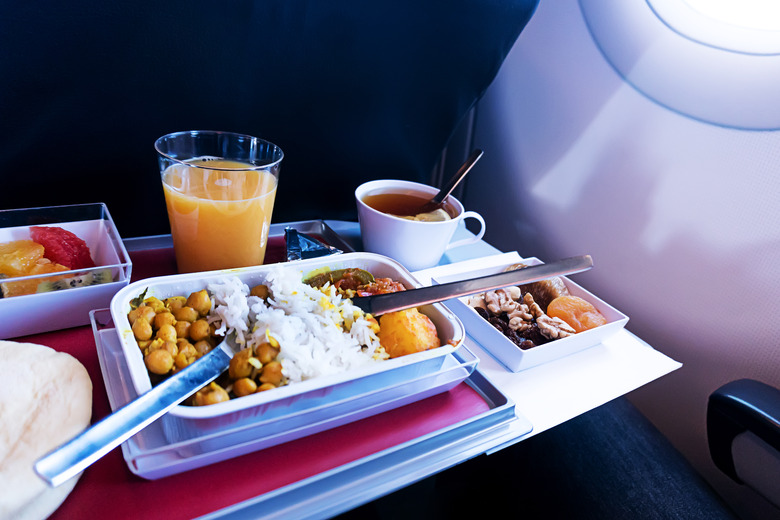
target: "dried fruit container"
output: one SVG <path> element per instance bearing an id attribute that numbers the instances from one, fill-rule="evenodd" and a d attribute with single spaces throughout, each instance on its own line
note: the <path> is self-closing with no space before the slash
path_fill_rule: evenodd
<path id="1" fill-rule="evenodd" d="M 359 400 L 360 395 L 392 386 L 410 394 L 407 398 L 426 394 L 417 384 L 404 389 L 404 384 L 441 371 L 446 356 L 458 349 L 466 337 L 463 325 L 455 315 L 441 304 L 423 306 L 420 311 L 429 316 L 436 326 L 442 347 L 383 361 L 342 373 L 319 377 L 221 403 L 198 407 L 178 405 L 161 418 L 167 441 L 175 442 L 212 433 L 216 435 L 227 429 L 250 427 L 258 421 L 278 420 L 273 434 L 288 439 L 287 431 L 310 427 L 311 416 L 306 412 L 334 403 L 340 403 L 340 414 L 358 411 L 364 404 Z M 163 299 L 171 296 L 184 295 L 203 289 L 210 283 L 228 276 L 236 276 L 249 286 L 261 283 L 269 270 L 280 267 L 297 270 L 302 279 L 310 272 L 323 268 L 335 270 L 353 267 L 367 270 L 377 277 L 389 277 L 411 288 L 422 285 L 401 264 L 381 255 L 366 253 L 348 253 L 339 255 L 274 265 L 158 277 L 135 282 L 119 292 L 112 301 L 110 311 L 135 391 L 140 394 L 150 389 L 152 384 L 127 317 L 131 301 L 143 293 Z M 460 381 L 452 380 L 449 388 Z M 437 391 L 445 391 L 448 387 L 442 387 Z"/>
<path id="2" fill-rule="evenodd" d="M 518 372 L 583 350 L 599 344 L 608 337 L 626 326 L 628 317 L 610 305 L 567 278 L 561 277 L 570 293 L 588 301 L 607 319 L 607 323 L 601 326 L 524 350 L 519 347 L 467 304 L 468 298 L 448 300 L 446 304 L 462 321 L 469 335 L 479 342 L 487 351 L 513 372 Z M 504 263 L 487 266 L 469 272 L 435 276 L 432 280 L 437 283 L 445 283 L 467 278 L 482 276 L 501 272 L 511 265 L 518 262 L 531 266 L 543 263 L 537 258 L 532 257 L 523 259 L 516 254 L 516 259 L 505 261 L 510 257 L 503 255 Z"/>
<path id="3" fill-rule="evenodd" d="M 3 278 L 1 284 L 15 284 L 19 282 L 35 285 L 40 292 L 9 297 L 0 299 L 0 338 L 12 338 L 89 324 L 89 312 L 94 309 L 106 307 L 116 292 L 130 283 L 132 264 L 105 203 L 5 210 L 0 210 L 0 243 L 30 239 L 30 226 L 57 226 L 73 233 L 85 241 L 96 267 L 30 276 Z"/>

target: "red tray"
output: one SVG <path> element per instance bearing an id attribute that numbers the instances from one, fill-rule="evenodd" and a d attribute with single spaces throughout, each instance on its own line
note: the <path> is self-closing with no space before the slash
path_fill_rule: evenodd
<path id="1" fill-rule="evenodd" d="M 449 391 L 406 406 L 323 432 L 233 459 L 152 481 L 134 475 L 126 465 L 120 449 L 115 449 L 86 470 L 71 494 L 51 518 L 170 518 L 193 518 L 248 500 L 300 481 L 485 413 L 491 409 L 491 402 L 465 382 Z M 111 412 L 102 378 L 91 328 L 87 326 L 26 337 L 17 339 L 45 345 L 72 355 L 86 367 L 93 383 L 93 421 L 99 420 Z M 174 274 L 176 270 L 172 248 L 130 252 L 134 280 L 159 275 Z M 269 262 L 283 260 L 285 256 L 284 237 L 274 237 L 269 244 L 267 258 Z"/>

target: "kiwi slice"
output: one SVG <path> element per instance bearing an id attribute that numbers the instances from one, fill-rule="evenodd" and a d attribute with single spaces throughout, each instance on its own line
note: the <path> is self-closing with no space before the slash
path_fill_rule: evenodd
<path id="1" fill-rule="evenodd" d="M 73 288 L 90 286 L 95 285 L 112 282 L 113 280 L 110 269 L 92 271 L 80 276 L 70 277 L 52 281 L 46 281 L 39 284 L 37 288 L 37 293 L 50 292 Z"/>

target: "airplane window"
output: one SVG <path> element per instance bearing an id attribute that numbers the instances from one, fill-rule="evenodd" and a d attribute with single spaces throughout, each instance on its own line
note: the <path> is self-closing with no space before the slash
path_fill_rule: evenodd
<path id="1" fill-rule="evenodd" d="M 775 0 L 647 0 L 651 8 L 660 19 L 681 35 L 704 44 L 731 51 L 752 54 L 780 54 L 780 7 Z"/>
<path id="2" fill-rule="evenodd" d="M 580 7 L 592 37 L 606 59 L 624 80 L 652 100 L 672 110 L 701 121 L 728 127 L 755 130 L 780 130 L 780 106 L 775 97 L 780 88 L 780 6 L 776 0 L 647 0 L 643 2 L 627 2 L 623 0 L 579 0 Z"/>
<path id="3" fill-rule="evenodd" d="M 780 6 L 773 0 L 683 0 L 694 10 L 713 19 L 752 29 L 780 31 Z"/>

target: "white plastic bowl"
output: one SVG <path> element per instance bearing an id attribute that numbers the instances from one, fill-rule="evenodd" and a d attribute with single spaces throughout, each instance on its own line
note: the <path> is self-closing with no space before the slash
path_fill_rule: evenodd
<path id="1" fill-rule="evenodd" d="M 5 210 L 0 210 L 0 243 L 18 240 L 30 240 L 30 226 L 57 226 L 72 232 L 86 242 L 96 267 L 63 273 L 68 277 L 109 269 L 112 274 L 112 282 L 63 290 L 0 298 L 0 338 L 11 338 L 85 325 L 90 322 L 89 313 L 92 309 L 107 307 L 114 294 L 129 283 L 132 269 L 131 261 L 105 204 L 90 204 Z M 44 279 L 52 275 L 39 275 L 30 277 L 6 278 L 3 282 L 27 279 Z"/>
<path id="2" fill-rule="evenodd" d="M 527 350 L 522 350 L 467 304 L 468 298 L 448 300 L 446 304 L 462 321 L 470 336 L 477 340 L 486 350 L 513 372 L 518 372 L 583 350 L 599 344 L 606 338 L 623 328 L 628 321 L 628 317 L 613 307 L 565 277 L 561 277 L 572 295 L 580 297 L 591 303 L 607 319 L 607 323 L 598 327 L 540 345 Z M 434 277 L 434 282 L 445 283 L 465 278 L 477 277 L 502 272 L 511 264 L 493 266 L 463 274 Z M 542 263 L 539 259 L 532 257 L 519 260 L 526 265 L 537 265 Z"/>

